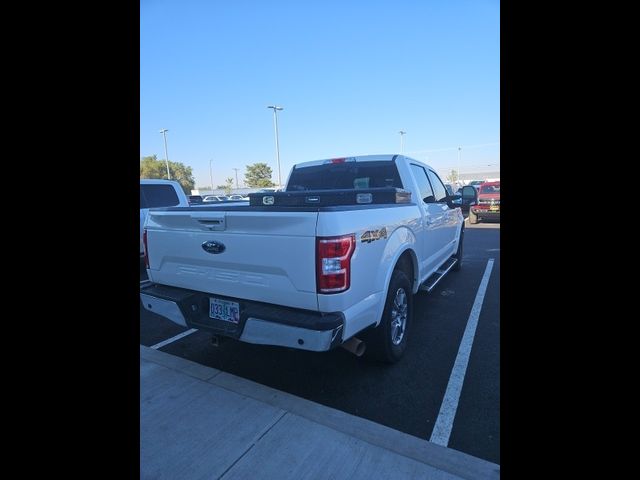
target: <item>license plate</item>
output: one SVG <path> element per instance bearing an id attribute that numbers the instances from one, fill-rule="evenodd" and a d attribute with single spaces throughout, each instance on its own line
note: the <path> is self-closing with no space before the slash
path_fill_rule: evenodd
<path id="1" fill-rule="evenodd" d="M 499 211 L 500 206 L 490 206 L 489 210 L 492 211 Z"/>
<path id="2" fill-rule="evenodd" d="M 238 303 L 214 298 L 210 298 L 210 309 L 209 316 L 212 318 L 237 324 L 239 323 L 240 316 Z"/>

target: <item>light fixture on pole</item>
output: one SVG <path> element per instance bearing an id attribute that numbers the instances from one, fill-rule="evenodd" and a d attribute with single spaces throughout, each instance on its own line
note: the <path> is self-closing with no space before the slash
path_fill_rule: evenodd
<path id="1" fill-rule="evenodd" d="M 401 130 L 401 131 L 397 132 L 400 134 L 400 152 L 403 153 L 403 137 L 406 133 L 406 132 Z"/>
<path id="2" fill-rule="evenodd" d="M 278 130 L 277 117 L 277 110 L 283 110 L 283 107 L 277 106 L 278 105 L 267 106 L 267 108 L 273 109 L 274 117 L 275 134 L 276 144 L 276 150 L 278 170 L 278 185 L 279 189 L 282 185 L 281 178 L 280 162 L 279 149 Z"/>
<path id="3" fill-rule="evenodd" d="M 210 176 L 211 190 L 211 194 L 213 194 L 213 189 L 214 189 L 213 185 L 212 172 L 212 160 L 211 158 L 209 163 L 210 169 Z"/>
<path id="4" fill-rule="evenodd" d="M 163 134 L 164 140 L 165 156 L 167 172 L 167 179 L 170 180 L 169 159 L 168 160 L 167 146 L 166 135 L 167 129 L 161 129 L 159 132 Z"/>

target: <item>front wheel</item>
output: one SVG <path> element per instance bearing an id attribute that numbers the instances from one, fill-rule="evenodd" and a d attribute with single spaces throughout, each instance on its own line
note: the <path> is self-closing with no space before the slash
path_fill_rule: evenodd
<path id="1" fill-rule="evenodd" d="M 405 272 L 401 270 L 394 270 L 390 282 L 385 305 L 380 323 L 375 329 L 371 330 L 365 338 L 367 345 L 365 354 L 369 358 L 388 363 L 396 363 L 402 356 L 406 348 L 408 334 L 413 316 L 413 298 L 411 284 Z"/>

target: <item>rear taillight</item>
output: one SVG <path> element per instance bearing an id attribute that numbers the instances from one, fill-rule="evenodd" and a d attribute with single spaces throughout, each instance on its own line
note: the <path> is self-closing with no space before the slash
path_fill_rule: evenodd
<path id="1" fill-rule="evenodd" d="M 350 286 L 350 276 L 351 258 L 355 249 L 355 233 L 343 236 L 335 237 L 318 237 L 316 240 L 316 267 L 317 293 L 336 293 L 348 290 Z"/>
<path id="2" fill-rule="evenodd" d="M 143 238 L 144 258 L 145 266 L 148 270 L 149 266 L 149 258 L 148 254 L 147 237 L 147 231 L 148 230 L 144 229 L 143 234 Z"/>

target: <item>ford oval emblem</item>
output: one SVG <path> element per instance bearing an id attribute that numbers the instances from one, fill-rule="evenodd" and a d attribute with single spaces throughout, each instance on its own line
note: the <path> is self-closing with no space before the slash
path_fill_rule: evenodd
<path id="1" fill-rule="evenodd" d="M 262 200 L 263 204 L 266 205 L 273 205 L 275 200 L 273 196 L 264 196 Z"/>
<path id="2" fill-rule="evenodd" d="M 215 241 L 207 241 L 202 244 L 202 248 L 208 253 L 213 254 L 219 254 L 225 251 L 225 246 L 223 243 Z"/>

